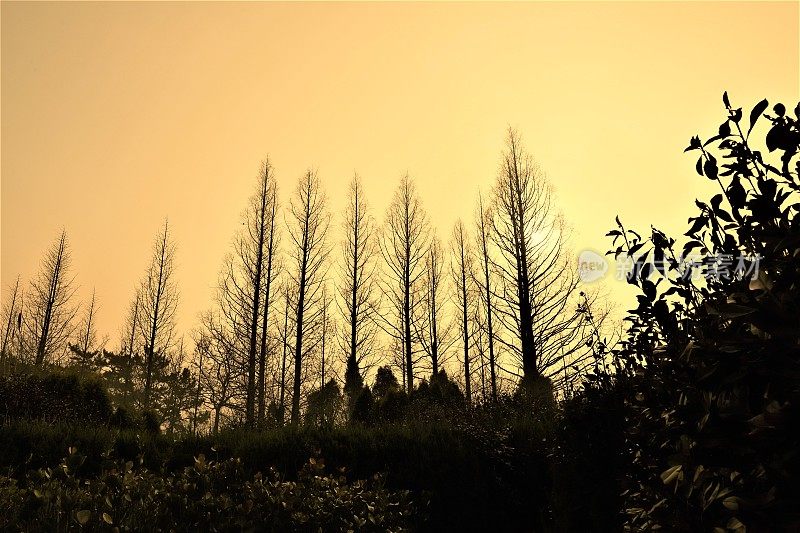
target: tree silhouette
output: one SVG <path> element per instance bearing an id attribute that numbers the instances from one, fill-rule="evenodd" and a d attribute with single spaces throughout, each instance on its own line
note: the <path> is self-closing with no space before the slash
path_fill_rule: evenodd
<path id="1" fill-rule="evenodd" d="M 498 338 L 519 361 L 524 380 L 531 384 L 543 378 L 549 380 L 561 370 L 563 361 L 589 357 L 584 343 L 590 334 L 577 307 L 580 301 L 579 278 L 567 246 L 568 234 L 565 222 L 554 206 L 551 186 L 540 169 L 524 149 L 517 133 L 509 129 L 506 147 L 495 187 L 491 235 L 498 253 L 495 265 L 501 280 L 499 317 L 511 339 Z"/>
<path id="2" fill-rule="evenodd" d="M 451 272 L 455 289 L 455 298 L 458 311 L 459 324 L 463 345 L 464 394 L 468 405 L 472 403 L 472 390 L 471 386 L 472 376 L 470 364 L 470 349 L 471 335 L 469 318 L 472 314 L 472 303 L 471 298 L 473 291 L 471 285 L 474 275 L 472 264 L 472 255 L 464 225 L 460 219 L 454 227 L 452 238 Z"/>
<path id="3" fill-rule="evenodd" d="M 23 295 L 20 289 L 20 276 L 18 275 L 11 291 L 10 301 L 4 308 L 2 322 L 4 326 L 2 338 L 2 344 L 0 347 L 0 374 L 4 373 L 10 356 L 10 350 L 16 336 L 20 335 L 20 331 L 22 323 L 22 315 L 21 311 L 23 303 Z"/>
<path id="4" fill-rule="evenodd" d="M 381 328 L 400 345 L 402 352 L 402 364 L 404 368 L 404 381 L 408 391 L 413 390 L 415 355 L 415 345 L 418 341 L 413 322 L 420 306 L 424 305 L 424 299 L 420 293 L 425 270 L 425 257 L 428 250 L 429 232 L 427 218 L 411 178 L 406 174 L 401 180 L 388 209 L 380 241 L 380 248 L 386 269 L 381 285 L 385 304 L 389 307 L 382 315 Z"/>
<path id="5" fill-rule="evenodd" d="M 424 269 L 422 293 L 423 313 L 416 313 L 423 316 L 417 318 L 415 325 L 419 339 L 423 349 L 430 359 L 432 375 L 437 375 L 442 366 L 446 363 L 448 351 L 455 339 L 452 333 L 445 306 L 447 299 L 444 271 L 445 261 L 443 248 L 438 237 L 433 235 L 424 260 Z"/>
<path id="6" fill-rule="evenodd" d="M 163 228 L 154 241 L 151 261 L 140 284 L 138 295 L 140 317 L 139 330 L 145 342 L 144 381 L 143 403 L 145 408 L 150 408 L 155 366 L 165 366 L 169 356 L 168 352 L 174 345 L 175 315 L 178 303 L 178 293 L 174 278 L 174 267 L 175 245 L 170 241 L 168 221 L 165 221 Z"/>
<path id="7" fill-rule="evenodd" d="M 29 347 L 35 356 L 34 363 L 40 367 L 47 358 L 59 358 L 64 352 L 74 329 L 74 320 L 78 306 L 73 306 L 72 302 L 75 292 L 74 280 L 70 277 L 71 257 L 66 233 L 63 229 L 60 235 L 47 251 L 36 276 L 30 283 L 23 322 Z"/>
<path id="8" fill-rule="evenodd" d="M 491 397 L 493 402 L 497 401 L 498 394 L 497 379 L 497 369 L 495 347 L 495 335 L 493 319 L 494 303 L 491 267 L 492 262 L 489 255 L 490 239 L 489 234 L 492 216 L 484 207 L 482 196 L 479 194 L 476 217 L 477 243 L 480 255 L 480 273 L 476 278 L 476 284 L 480 289 L 481 311 L 479 315 L 482 319 L 488 351 L 488 357 Z"/>
<path id="9" fill-rule="evenodd" d="M 328 252 L 326 237 L 329 224 L 329 216 L 327 212 L 325 196 L 316 172 L 309 170 L 300 179 L 290 206 L 290 212 L 287 222 L 291 248 L 292 269 L 289 274 L 293 287 L 296 291 L 294 304 L 295 318 L 294 375 L 291 420 L 292 424 L 298 424 L 300 419 L 300 400 L 304 358 L 314 350 L 315 342 L 311 338 L 320 326 L 322 286 L 324 282 L 326 271 L 326 260 Z"/>
<path id="10" fill-rule="evenodd" d="M 341 331 L 339 338 L 340 347 L 346 356 L 345 367 L 345 391 L 351 398 L 363 385 L 363 375 L 365 362 L 373 354 L 376 331 L 375 315 L 380 305 L 375 295 L 376 257 L 377 248 L 374 221 L 371 215 L 365 198 L 361 180 L 356 173 L 350 182 L 348 201 L 345 209 L 343 227 L 345 233 L 343 246 L 342 265 L 339 286 L 339 306 L 345 326 Z"/>

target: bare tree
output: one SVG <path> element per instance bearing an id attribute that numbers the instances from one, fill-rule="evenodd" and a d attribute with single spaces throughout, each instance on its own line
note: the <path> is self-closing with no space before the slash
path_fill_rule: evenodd
<path id="1" fill-rule="evenodd" d="M 78 329 L 78 334 L 76 346 L 80 351 L 87 354 L 96 352 L 102 350 L 108 338 L 98 339 L 96 328 L 96 317 L 99 307 L 96 297 L 96 291 L 93 287 L 92 295 L 88 306 L 85 311 L 85 314 Z"/>
<path id="2" fill-rule="evenodd" d="M 243 343 L 245 375 L 245 424 L 252 428 L 257 420 L 263 420 L 264 410 L 264 380 L 271 285 L 274 277 L 275 219 L 277 208 L 277 188 L 273 171 L 268 159 L 262 163 L 255 192 L 251 197 L 243 215 L 242 228 L 235 236 L 232 253 L 226 258 L 225 271 L 221 285 L 222 294 L 219 299 L 228 319 L 241 325 L 244 334 Z"/>
<path id="3" fill-rule="evenodd" d="M 37 276 L 31 281 L 26 302 L 26 310 L 24 320 L 29 347 L 35 354 L 35 365 L 42 365 L 46 358 L 62 356 L 74 329 L 73 323 L 78 307 L 71 305 L 75 293 L 74 280 L 70 277 L 71 257 L 66 234 L 63 229 L 60 235 L 46 253 Z"/>
<path id="4" fill-rule="evenodd" d="M 2 346 L 0 346 L 0 373 L 4 372 L 7 364 L 7 359 L 10 355 L 10 348 L 13 344 L 15 336 L 20 334 L 22 323 L 22 313 L 23 295 L 20 289 L 20 276 L 18 275 L 14 285 L 10 292 L 11 294 L 10 301 L 5 307 L 3 313 L 3 318 L 4 328 L 2 338 Z"/>
<path id="5" fill-rule="evenodd" d="M 165 221 L 163 229 L 158 235 L 154 243 L 151 261 L 140 284 L 138 296 L 140 317 L 139 323 L 140 333 L 145 341 L 144 398 L 144 407 L 149 409 L 153 384 L 154 364 L 157 364 L 156 358 L 163 360 L 168 359 L 168 352 L 174 345 L 175 314 L 178 302 L 178 293 L 174 278 L 174 265 L 175 245 L 170 241 L 168 221 Z"/>
<path id="6" fill-rule="evenodd" d="M 236 347 L 237 339 L 231 337 L 231 330 L 227 325 L 225 319 L 217 313 L 209 312 L 202 316 L 202 329 L 196 342 L 196 348 L 199 357 L 203 358 L 203 363 L 198 365 L 198 374 L 199 386 L 203 396 L 203 401 L 210 405 L 213 414 L 212 429 L 214 433 L 218 432 L 223 416 L 234 408 L 234 400 L 236 393 L 236 385 L 240 370 L 237 360 Z"/>
<path id="7" fill-rule="evenodd" d="M 288 285 L 284 290 L 285 303 L 284 308 L 284 321 L 281 338 L 282 344 L 282 352 L 280 372 L 277 416 L 279 425 L 282 426 L 285 422 L 285 412 L 286 408 L 285 397 L 286 389 L 287 367 L 289 344 L 289 324 L 291 304 Z"/>
<path id="8" fill-rule="evenodd" d="M 471 284 L 474 276 L 471 253 L 467 235 L 463 223 L 458 219 L 453 231 L 452 242 L 452 256 L 451 269 L 455 290 L 455 299 L 457 304 L 460 330 L 463 343 L 463 365 L 465 389 L 465 397 L 467 404 L 471 404 L 472 398 L 471 380 L 472 376 L 470 365 L 470 323 L 468 318 L 471 314 L 472 303 L 471 299 L 472 289 Z"/>
<path id="9" fill-rule="evenodd" d="M 495 188 L 495 201 L 492 222 L 492 237 L 500 255 L 495 263 L 500 274 L 502 286 L 500 319 L 514 341 L 501 340 L 508 349 L 518 357 L 524 378 L 553 378 L 562 368 L 563 360 L 569 360 L 584 348 L 583 341 L 589 337 L 589 331 L 583 325 L 583 315 L 576 311 L 579 301 L 578 278 L 567 243 L 568 233 L 563 218 L 553 205 L 552 188 L 542 172 L 523 148 L 515 131 L 509 130 L 506 148 Z"/>
<path id="10" fill-rule="evenodd" d="M 332 332 L 335 336 L 335 325 L 330 314 L 330 308 L 332 299 L 328 294 L 327 285 L 323 283 L 321 300 L 320 335 L 320 340 L 319 344 L 320 350 L 320 390 L 324 389 L 326 382 L 326 377 L 331 372 L 330 355 L 330 348 L 329 339 Z"/>
<path id="11" fill-rule="evenodd" d="M 447 300 L 444 271 L 445 258 L 441 243 L 437 236 L 433 235 L 424 259 L 423 294 L 424 315 L 418 322 L 419 338 L 423 348 L 430 360 L 432 374 L 436 376 L 446 361 L 446 354 L 456 339 L 452 334 L 451 321 L 446 320 L 446 313 L 445 304 Z"/>
<path id="12" fill-rule="evenodd" d="M 483 320 L 483 326 L 488 353 L 489 377 L 491 396 L 493 402 L 497 402 L 497 375 L 493 317 L 493 300 L 491 268 L 491 261 L 489 251 L 490 241 L 489 229 L 492 215 L 484 208 L 483 197 L 479 194 L 477 218 L 476 222 L 478 250 L 480 254 L 480 279 L 476 279 L 476 285 L 479 287 Z"/>
<path id="13" fill-rule="evenodd" d="M 401 345 L 404 371 L 404 382 L 408 391 L 413 390 L 414 366 L 418 340 L 413 323 L 418 311 L 424 304 L 424 298 L 419 296 L 425 271 L 425 257 L 428 249 L 429 229 L 427 218 L 410 176 L 404 175 L 388 209 L 380 241 L 380 250 L 387 268 L 386 277 L 382 280 L 381 287 L 388 310 L 382 314 L 382 328 Z"/>
<path id="14" fill-rule="evenodd" d="M 262 317 L 258 375 L 258 421 L 262 426 L 265 421 L 266 401 L 265 397 L 266 393 L 266 364 L 268 348 L 270 344 L 268 335 L 270 312 L 272 301 L 272 288 L 279 269 L 277 264 L 276 251 L 279 244 L 279 237 L 276 233 L 276 224 L 278 204 L 277 199 L 277 183 L 273 180 L 269 189 L 268 214 L 269 226 L 266 247 L 266 263 L 264 287 L 263 308 Z"/>
<path id="15" fill-rule="evenodd" d="M 350 183 L 348 201 L 345 213 L 343 227 L 345 234 L 343 253 L 341 281 L 339 285 L 339 308 L 347 327 L 343 328 L 340 337 L 340 346 L 346 357 L 345 390 L 351 394 L 363 386 L 364 365 L 373 352 L 376 333 L 375 314 L 379 306 L 375 293 L 376 255 L 375 222 L 369 213 L 360 178 L 356 173 Z"/>
<path id="16" fill-rule="evenodd" d="M 291 282 L 296 290 L 295 314 L 294 376 L 291 415 L 291 424 L 298 424 L 300 419 L 300 397 L 304 357 L 313 351 L 316 346 L 314 336 L 320 325 L 320 319 L 323 307 L 320 305 L 322 288 L 326 273 L 325 269 L 328 252 L 326 236 L 330 220 L 326 207 L 326 199 L 316 172 L 308 170 L 299 181 L 294 198 L 290 205 L 290 215 L 287 225 L 292 249 L 290 253 L 294 268 L 290 275 Z"/>

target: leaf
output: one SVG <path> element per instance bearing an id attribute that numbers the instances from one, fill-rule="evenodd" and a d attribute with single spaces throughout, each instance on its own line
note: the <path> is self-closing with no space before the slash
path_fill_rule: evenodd
<path id="1" fill-rule="evenodd" d="M 670 484 L 678 475 L 682 469 L 682 465 L 676 465 L 662 472 L 660 476 L 664 484 Z"/>
<path id="2" fill-rule="evenodd" d="M 697 160 L 696 165 L 696 172 L 699 174 L 697 175 L 703 176 L 702 163 L 702 156 Z"/>
<path id="3" fill-rule="evenodd" d="M 768 99 L 763 99 L 762 101 L 755 105 L 750 114 L 750 126 L 747 133 L 748 138 L 754 126 L 759 117 L 761 116 L 768 106 Z"/>
<path id="4" fill-rule="evenodd" d="M 113 523 L 112 517 L 107 513 L 103 512 L 102 517 L 103 521 L 110 525 L 114 524 Z"/>
<path id="5" fill-rule="evenodd" d="M 735 318 L 747 315 L 755 312 L 755 309 L 741 305 L 729 303 L 725 303 L 721 305 L 713 306 L 707 302 L 705 302 L 705 306 L 710 315 L 718 315 L 724 318 Z"/>
<path id="6" fill-rule="evenodd" d="M 692 137 L 691 137 L 689 145 L 684 151 L 685 152 L 693 150 L 700 148 L 702 144 L 698 136 L 694 136 Z"/>
<path id="7" fill-rule="evenodd" d="M 80 525 L 85 525 L 89 520 L 91 516 L 91 511 L 89 510 L 80 510 L 82 511 L 77 511 L 76 515 L 76 519 L 77 519 Z"/>
<path id="8" fill-rule="evenodd" d="M 719 130 L 719 136 L 724 138 L 729 136 L 731 132 L 731 129 L 729 124 L 728 121 L 727 121 L 720 125 Z"/>
<path id="9" fill-rule="evenodd" d="M 734 178 L 729 187 L 728 190 L 729 197 L 732 203 L 735 207 L 739 207 L 744 206 L 746 199 L 746 192 L 739 179 L 738 178 Z"/>
<path id="10" fill-rule="evenodd" d="M 726 222 L 733 222 L 733 220 L 731 216 L 726 210 L 720 208 L 715 210 L 714 212 L 718 218 Z"/>
<path id="11" fill-rule="evenodd" d="M 731 517 L 726 525 L 726 529 L 731 530 L 744 530 L 745 528 L 744 524 L 735 517 Z"/>
<path id="12" fill-rule="evenodd" d="M 777 103 L 773 108 L 774 112 L 780 117 L 783 117 L 785 114 L 785 110 L 786 112 L 785 106 L 781 103 Z"/>
<path id="13" fill-rule="evenodd" d="M 684 245 L 683 250 L 683 255 L 685 256 L 690 253 L 693 249 L 698 248 L 702 246 L 702 243 L 696 240 L 691 240 Z"/>
<path id="14" fill-rule="evenodd" d="M 723 94 L 723 102 L 726 107 L 726 108 L 730 108 L 730 104 L 727 91 L 726 90 Z"/>
<path id="15" fill-rule="evenodd" d="M 689 218 L 694 221 L 693 224 L 689 230 L 685 235 L 690 237 L 706 225 L 708 220 L 706 216 L 699 216 L 695 218 Z"/>
<path id="16" fill-rule="evenodd" d="M 717 179 L 718 174 L 718 170 L 716 161 L 714 157 L 709 154 L 703 167 L 706 177 L 713 180 Z"/>
<path id="17" fill-rule="evenodd" d="M 765 140 L 767 148 L 771 152 L 776 149 L 781 147 L 785 132 L 784 128 L 776 125 L 771 128 L 767 135 Z"/>

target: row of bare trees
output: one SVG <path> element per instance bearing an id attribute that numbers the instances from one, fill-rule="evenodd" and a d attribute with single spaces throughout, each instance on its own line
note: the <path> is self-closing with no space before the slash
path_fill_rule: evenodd
<path id="1" fill-rule="evenodd" d="M 273 422 L 298 422 L 309 392 L 323 389 L 330 380 L 342 381 L 350 396 L 362 388 L 366 374 L 377 364 L 389 364 L 399 370 L 405 390 L 412 390 L 417 381 L 449 367 L 461 382 L 467 401 L 495 401 L 512 383 L 544 383 L 566 393 L 589 361 L 587 309 L 597 298 L 581 292 L 569 245 L 569 230 L 554 205 L 551 185 L 523 148 L 517 134 L 510 130 L 489 202 L 478 196 L 473 227 L 458 220 L 446 248 L 432 228 L 412 178 L 403 175 L 380 226 L 372 216 L 360 177 L 352 177 L 342 223 L 344 239 L 334 255 L 329 237 L 331 217 L 318 173 L 309 169 L 299 180 L 286 208 L 281 209 L 275 171 L 268 160 L 261 165 L 255 189 L 242 216 L 242 224 L 222 265 L 213 307 L 203 314 L 194 334 L 193 380 L 195 426 L 200 404 L 207 407 L 214 430 L 223 422 L 239 421 L 250 427 Z M 65 343 L 75 338 L 73 351 L 90 355 L 100 348 L 93 326 L 96 309 L 94 294 L 75 337 L 74 287 L 65 232 L 49 251 L 24 300 L 18 279 L 3 314 L 2 364 L 10 353 L 30 354 L 32 364 L 60 360 Z M 166 222 L 154 243 L 151 261 L 135 292 L 116 357 L 132 365 L 139 360 L 139 373 L 127 372 L 127 380 L 140 383 L 142 407 L 149 408 L 163 368 L 186 366 L 175 330 L 178 293 L 174 278 L 174 245 Z M 592 318 L 596 327 L 606 315 L 595 312 Z"/>

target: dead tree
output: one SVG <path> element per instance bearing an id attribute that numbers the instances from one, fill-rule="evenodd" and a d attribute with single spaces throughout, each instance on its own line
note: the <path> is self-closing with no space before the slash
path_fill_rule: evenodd
<path id="1" fill-rule="evenodd" d="M 498 316 L 509 334 L 509 339 L 500 341 L 518 357 L 524 379 L 551 378 L 562 369 L 562 362 L 575 356 L 581 349 L 582 339 L 588 338 L 588 331 L 582 324 L 582 315 L 576 311 L 579 299 L 578 278 L 568 246 L 568 232 L 562 216 L 554 207 L 552 188 L 543 173 L 524 150 L 516 133 L 510 129 L 495 188 L 491 235 L 498 253 L 495 265 L 501 277 L 500 301 L 501 307 Z"/>
<path id="2" fill-rule="evenodd" d="M 494 340 L 495 336 L 493 318 L 493 287 L 491 271 L 491 262 L 489 250 L 490 242 L 490 235 L 491 213 L 488 213 L 484 207 L 482 196 L 479 193 L 478 211 L 476 215 L 477 244 L 480 255 L 480 273 L 476 278 L 476 285 L 480 290 L 480 296 L 486 342 L 488 350 L 489 380 L 492 401 L 497 402 L 497 370 Z"/>
<path id="3" fill-rule="evenodd" d="M 463 344 L 463 365 L 465 389 L 465 397 L 468 406 L 472 403 L 471 384 L 472 375 L 470 365 L 470 323 L 468 319 L 471 313 L 471 298 L 472 290 L 471 283 L 473 279 L 472 258 L 467 235 L 463 224 L 459 219 L 454 227 L 452 239 L 452 251 L 451 274 L 454 281 L 456 306 L 458 310 L 459 327 Z"/>
<path id="4" fill-rule="evenodd" d="M 168 221 L 165 221 L 163 228 L 159 233 L 154 243 L 151 261 L 140 284 L 138 295 L 140 317 L 139 324 L 140 333 L 145 342 L 144 383 L 143 401 L 145 409 L 150 408 L 154 366 L 157 358 L 165 361 L 168 357 L 168 353 L 174 344 L 175 315 L 178 303 L 178 292 L 174 279 L 174 267 L 175 245 L 170 241 Z"/>
<path id="5" fill-rule="evenodd" d="M 422 295 L 423 299 L 424 315 L 418 322 L 419 338 L 423 349 L 430 360 L 432 376 L 437 375 L 446 361 L 448 351 L 456 339 L 452 333 L 451 321 L 447 320 L 445 305 L 448 298 L 445 284 L 446 280 L 444 269 L 445 263 L 444 252 L 440 241 L 437 236 L 433 235 L 425 257 Z"/>
<path id="6" fill-rule="evenodd" d="M 244 229 L 237 237 L 235 244 L 235 277 L 232 283 L 241 284 L 238 289 L 246 293 L 243 306 L 248 312 L 245 317 L 248 331 L 246 392 L 245 407 L 245 422 L 248 427 L 254 427 L 256 419 L 256 401 L 258 401 L 258 417 L 262 420 L 264 411 L 263 400 L 264 367 L 266 355 L 266 334 L 268 323 L 269 299 L 269 286 L 272 280 L 272 269 L 274 238 L 274 224 L 276 205 L 276 186 L 271 166 L 268 160 L 263 163 L 259 176 L 257 191 L 252 198 L 244 217 Z M 262 318 L 266 319 L 261 330 L 263 341 L 259 351 L 259 327 L 262 322 Z M 262 283 L 268 288 L 265 292 L 262 288 Z"/>
<path id="7" fill-rule="evenodd" d="M 287 366 L 289 343 L 289 324 L 291 304 L 289 290 L 288 286 L 284 288 L 285 303 L 284 306 L 284 321 L 281 338 L 282 344 L 282 351 L 279 386 L 279 397 L 277 413 L 278 423 L 281 427 L 285 422 L 285 413 L 286 407 L 285 398 L 286 388 Z"/>
<path id="8" fill-rule="evenodd" d="M 202 328 L 196 345 L 198 353 L 203 359 L 203 363 L 198 366 L 198 380 L 203 392 L 203 400 L 210 406 L 213 413 L 212 432 L 217 433 L 225 412 L 233 411 L 237 380 L 240 370 L 237 359 L 237 347 L 238 339 L 233 338 L 225 318 L 218 313 L 213 311 L 203 314 L 202 319 Z"/>
<path id="9" fill-rule="evenodd" d="M 13 344 L 15 337 L 20 334 L 22 323 L 22 314 L 21 310 L 23 302 L 23 295 L 20 289 L 20 276 L 17 276 L 15 283 L 11 291 L 10 301 L 5 308 L 3 313 L 4 319 L 4 329 L 2 339 L 2 346 L 0 346 L 0 373 L 4 373 L 7 363 L 7 359 L 10 355 L 10 348 Z"/>
<path id="10" fill-rule="evenodd" d="M 326 260 L 328 253 L 326 238 L 330 220 L 326 207 L 326 199 L 316 172 L 308 170 L 299 181 L 294 197 L 290 204 L 290 211 L 287 223 L 291 249 L 290 254 L 293 269 L 289 274 L 295 293 L 295 331 L 293 392 L 291 414 L 291 422 L 294 426 L 300 422 L 300 398 L 303 373 L 303 363 L 305 356 L 312 352 L 315 347 L 312 339 L 320 324 L 321 310 L 321 290 L 326 274 Z"/>
<path id="11" fill-rule="evenodd" d="M 35 363 L 38 367 L 43 364 L 46 358 L 59 357 L 64 353 L 68 341 L 74 330 L 73 322 L 78 308 L 71 304 L 75 293 L 74 280 L 70 277 L 71 259 L 66 233 L 63 229 L 61 234 L 46 253 L 37 276 L 30 283 L 24 319 L 29 348 L 35 355 Z"/>
<path id="12" fill-rule="evenodd" d="M 269 341 L 268 333 L 269 327 L 270 310 L 272 306 L 272 293 L 273 285 L 279 269 L 277 264 L 276 253 L 279 243 L 276 224 L 278 204 L 277 199 L 277 184 L 273 178 L 269 194 L 269 211 L 268 218 L 269 222 L 268 237 L 266 247 L 266 262 L 263 303 L 258 375 L 258 421 L 262 426 L 265 422 L 266 401 L 265 397 L 266 391 L 266 364 Z"/>
<path id="13" fill-rule="evenodd" d="M 425 257 L 428 250 L 429 228 L 426 216 L 413 183 L 409 176 L 404 175 L 388 209 L 380 241 L 380 248 L 386 270 L 380 286 L 388 309 L 382 315 L 381 328 L 401 345 L 404 371 L 404 382 L 408 391 L 413 390 L 415 356 L 417 352 L 418 336 L 415 332 L 414 321 L 425 301 L 418 293 L 421 293 L 425 271 Z"/>
<path id="14" fill-rule="evenodd" d="M 106 340 L 101 340 L 99 346 L 96 329 L 96 316 L 98 308 L 95 289 L 93 288 L 92 295 L 79 329 L 79 334 L 77 340 L 76 347 L 85 354 L 96 352 L 104 346 Z"/>
<path id="15" fill-rule="evenodd" d="M 345 391 L 352 394 L 363 386 L 365 364 L 373 353 L 376 333 L 375 314 L 379 307 L 375 292 L 376 263 L 375 258 L 377 249 L 376 245 L 374 220 L 370 214 L 359 175 L 354 175 L 349 187 L 348 203 L 345 209 L 343 228 L 345 235 L 339 291 L 339 309 L 346 327 L 342 328 L 339 338 L 339 346 L 346 357 L 345 368 Z"/>

